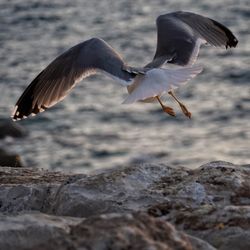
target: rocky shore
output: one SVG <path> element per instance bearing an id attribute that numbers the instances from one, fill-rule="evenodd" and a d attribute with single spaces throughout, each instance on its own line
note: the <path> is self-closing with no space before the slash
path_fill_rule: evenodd
<path id="1" fill-rule="evenodd" d="M 240 166 L 225 162 L 211 162 L 193 170 L 182 167 L 173 167 L 165 165 L 144 164 L 104 170 L 98 173 L 89 175 L 75 174 L 70 175 L 57 172 L 52 172 L 27 168 L 20 168 L 0 167 L 0 250 L 23 249 L 144 249 L 218 249 L 223 250 L 250 249 L 250 165 Z"/>

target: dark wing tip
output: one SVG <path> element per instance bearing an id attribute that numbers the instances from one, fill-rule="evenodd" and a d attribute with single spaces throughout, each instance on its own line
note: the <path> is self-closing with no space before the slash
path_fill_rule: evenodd
<path id="1" fill-rule="evenodd" d="M 13 113 L 11 117 L 13 121 L 17 121 L 20 120 L 25 119 L 30 115 L 35 116 L 35 115 L 44 111 L 48 108 L 42 105 L 40 109 L 36 104 L 34 107 L 33 107 L 26 102 L 25 101 L 21 103 L 20 104 L 15 106 Z"/>
<path id="2" fill-rule="evenodd" d="M 12 118 L 14 121 L 19 120 L 26 118 L 32 113 L 33 113 L 32 103 L 33 101 L 32 93 L 32 89 L 27 89 L 29 90 L 24 92 L 24 93 L 17 102 L 12 115 Z"/>
<path id="3" fill-rule="evenodd" d="M 235 48 L 237 46 L 238 42 L 237 38 L 235 37 L 233 38 L 228 40 L 226 46 L 226 48 L 231 47 L 229 48 L 234 47 Z"/>
<path id="4" fill-rule="evenodd" d="M 41 107 L 38 107 L 38 105 L 33 103 L 34 99 L 34 94 L 37 83 L 38 84 L 40 73 L 31 83 L 26 89 L 17 102 L 14 109 L 11 118 L 15 121 L 27 118 L 30 115 L 35 115 L 47 109 L 47 108 L 42 105 Z"/>
<path id="5" fill-rule="evenodd" d="M 229 29 L 220 23 L 215 21 L 216 20 L 210 19 L 213 23 L 216 26 L 220 28 L 224 32 L 228 39 L 226 42 L 225 46 L 226 48 L 231 47 L 229 48 L 233 47 L 236 47 L 238 43 L 238 40 L 237 39 Z"/>

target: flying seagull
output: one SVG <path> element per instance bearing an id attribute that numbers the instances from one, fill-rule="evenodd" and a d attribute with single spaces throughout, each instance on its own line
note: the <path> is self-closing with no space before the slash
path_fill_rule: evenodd
<path id="1" fill-rule="evenodd" d="M 93 38 L 83 42 L 71 48 L 59 56 L 53 61 L 42 71 L 38 75 L 25 90 L 17 102 L 12 115 L 13 120 L 19 120 L 38 113 L 42 112 L 63 99 L 78 82 L 89 76 L 100 72 L 104 72 L 116 80 L 128 89 L 128 96 L 124 102 L 128 104 L 138 101 L 150 102 L 155 100 L 159 102 L 164 112 L 174 116 L 175 112 L 172 108 L 164 105 L 160 98 L 164 93 L 168 93 L 177 101 L 185 115 L 190 118 L 191 114 L 187 109 L 184 104 L 179 101 L 174 94 L 173 90 L 184 84 L 189 80 L 201 72 L 202 67 L 194 64 L 197 58 L 201 44 L 209 44 L 214 46 L 236 47 L 238 40 L 229 29 L 220 23 L 212 19 L 196 14 L 188 12 L 179 11 L 159 16 L 156 21 L 157 27 L 157 45 L 155 54 L 153 60 L 143 67 L 139 68 L 129 66 L 113 48 L 103 40 L 99 38 Z M 165 63 L 179 65 L 179 68 L 161 68 Z"/>

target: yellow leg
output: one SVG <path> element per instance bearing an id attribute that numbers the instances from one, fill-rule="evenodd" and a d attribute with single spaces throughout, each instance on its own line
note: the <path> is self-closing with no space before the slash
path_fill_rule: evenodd
<path id="1" fill-rule="evenodd" d="M 174 95 L 173 91 L 169 91 L 168 94 L 172 96 L 179 105 L 181 107 L 182 111 L 186 117 L 187 116 L 189 118 L 191 118 L 191 114 L 192 116 L 191 112 L 189 112 L 185 105 L 179 101 L 175 95 Z"/>
<path id="2" fill-rule="evenodd" d="M 164 105 L 160 99 L 159 95 L 158 97 L 157 95 L 156 97 L 161 106 L 163 111 L 166 113 L 167 113 L 172 116 L 175 116 L 175 114 L 174 110 L 170 107 Z"/>

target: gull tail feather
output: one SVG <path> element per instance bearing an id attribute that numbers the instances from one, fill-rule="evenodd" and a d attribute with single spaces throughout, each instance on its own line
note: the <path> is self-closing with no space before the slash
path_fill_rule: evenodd
<path id="1" fill-rule="evenodd" d="M 199 65 L 195 65 L 186 67 L 181 67 L 174 69 L 170 69 L 156 68 L 148 71 L 145 75 L 140 77 L 139 79 L 135 79 L 135 83 L 136 85 L 132 92 L 128 96 L 124 101 L 123 104 L 130 104 L 135 102 L 140 101 L 163 94 L 171 90 L 178 88 L 186 83 L 193 78 L 202 71 L 203 68 Z"/>

